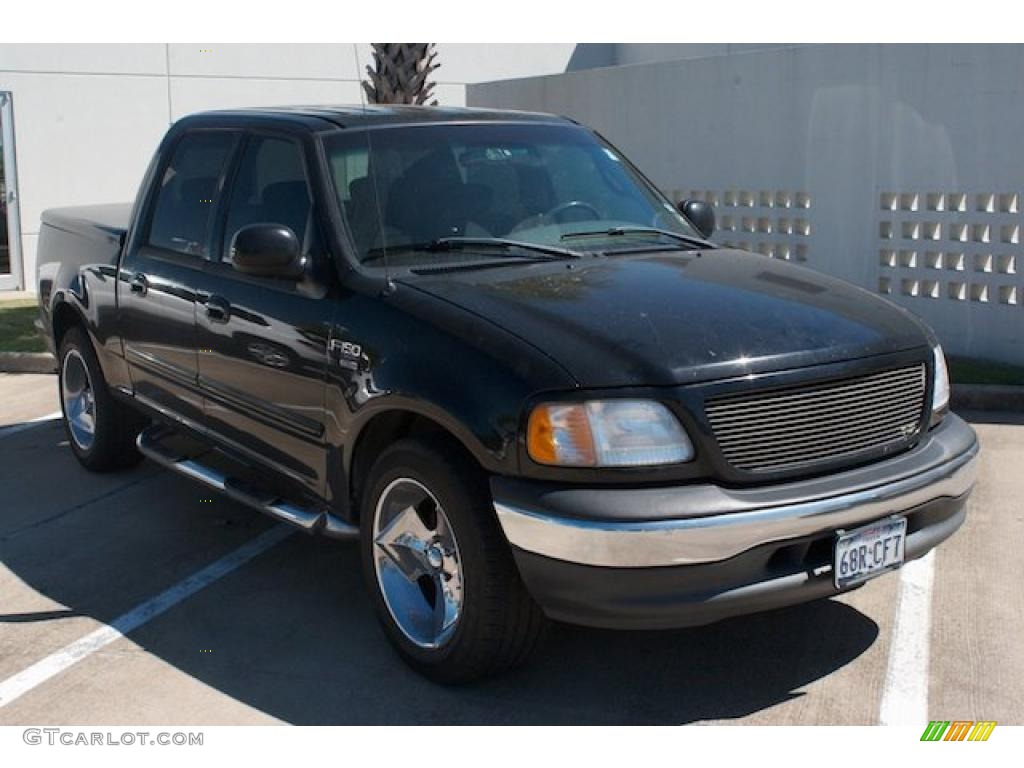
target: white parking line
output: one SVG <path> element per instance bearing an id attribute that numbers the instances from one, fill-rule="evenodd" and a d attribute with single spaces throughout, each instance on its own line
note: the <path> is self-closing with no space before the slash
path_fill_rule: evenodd
<path id="1" fill-rule="evenodd" d="M 886 679 L 881 702 L 879 720 L 882 725 L 919 725 L 927 720 L 928 701 L 931 601 L 935 564 L 935 551 L 918 560 L 910 563 L 902 568 Z"/>
<path id="2" fill-rule="evenodd" d="M 32 419 L 28 421 L 5 427 L 0 427 L 0 438 L 6 437 L 40 425 L 45 422 L 62 418 L 62 411 L 57 411 L 52 413 Z"/>
<path id="3" fill-rule="evenodd" d="M 26 693 L 100 649 L 150 621 L 187 598 L 205 588 L 294 533 L 295 529 L 283 524 L 278 524 L 232 552 L 115 619 L 109 624 L 94 631 L 0 683 L 0 708 L 5 707 Z"/>

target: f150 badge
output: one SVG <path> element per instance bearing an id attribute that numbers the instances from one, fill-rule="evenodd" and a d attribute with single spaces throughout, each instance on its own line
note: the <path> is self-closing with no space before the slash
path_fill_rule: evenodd
<path id="1" fill-rule="evenodd" d="M 340 367 L 352 370 L 359 370 L 361 361 L 363 360 L 362 347 L 357 343 L 335 339 L 331 339 L 329 345 L 329 351 L 332 357 L 336 359 Z"/>

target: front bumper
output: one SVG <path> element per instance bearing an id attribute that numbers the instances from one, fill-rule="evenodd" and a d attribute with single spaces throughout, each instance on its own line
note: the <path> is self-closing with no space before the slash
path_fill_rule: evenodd
<path id="1" fill-rule="evenodd" d="M 875 464 L 820 478 L 757 488 L 733 489 L 707 484 L 661 488 L 574 488 L 501 477 L 491 479 L 495 509 L 529 591 L 552 618 L 586 625 L 627 628 L 664 628 L 708 623 L 731 616 L 838 594 L 832 579 L 832 547 L 836 533 L 896 514 L 908 517 L 905 560 L 917 559 L 953 533 L 965 520 L 965 502 L 976 479 L 978 447 L 973 430 L 952 413 L 911 451 Z"/>

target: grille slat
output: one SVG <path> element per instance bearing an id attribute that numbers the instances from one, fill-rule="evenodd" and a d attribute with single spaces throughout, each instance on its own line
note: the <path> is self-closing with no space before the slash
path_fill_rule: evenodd
<path id="1" fill-rule="evenodd" d="M 848 405 L 852 402 L 884 402 L 888 398 L 901 393 L 915 386 L 915 382 L 909 381 L 897 386 L 881 389 L 873 389 L 860 393 L 853 397 L 846 393 L 841 396 L 832 395 L 816 400 L 810 400 L 795 404 L 786 402 L 742 410 L 737 409 L 717 414 L 723 422 L 734 421 L 749 421 L 755 416 L 765 415 L 769 416 L 796 415 L 820 411 L 826 408 Z"/>
<path id="2" fill-rule="evenodd" d="M 815 439 L 813 443 L 814 451 L 826 449 L 835 444 L 841 444 L 845 452 L 847 444 L 865 441 L 870 442 L 877 438 L 885 437 L 879 444 L 902 438 L 904 434 L 900 428 L 894 428 L 891 424 L 882 426 L 872 426 L 846 433 L 842 436 L 823 439 Z M 745 458 L 752 459 L 765 456 L 770 457 L 774 454 L 782 455 L 788 453 L 797 454 L 805 452 L 803 446 L 808 446 L 808 441 L 794 438 L 786 441 L 780 441 L 771 446 L 754 449 L 743 447 Z M 916 426 L 916 418 L 911 420 Z"/>
<path id="3" fill-rule="evenodd" d="M 834 427 L 830 424 L 817 426 L 813 431 L 799 428 L 783 430 L 772 430 L 777 438 L 769 448 L 782 447 L 792 444 L 805 444 L 810 440 L 820 440 L 825 443 L 834 433 Z M 863 432 L 883 430 L 894 431 L 893 422 L 902 426 L 908 424 L 916 424 L 920 415 L 917 410 L 908 408 L 905 412 L 893 416 L 893 421 L 878 422 L 865 420 L 848 423 L 839 439 L 848 436 L 852 438 Z M 733 449 L 761 448 L 764 442 L 763 435 L 748 433 L 744 439 L 720 441 L 720 445 Z"/>
<path id="4" fill-rule="evenodd" d="M 820 393 L 809 393 L 792 397 L 767 398 L 756 403 L 740 402 L 726 402 L 714 406 L 716 411 L 722 415 L 746 415 L 752 411 L 770 411 L 783 407 L 796 409 L 800 408 L 815 407 L 826 401 L 845 401 L 852 393 L 856 397 L 867 397 L 873 394 L 903 390 L 906 386 L 917 384 L 918 376 L 908 376 L 903 379 L 879 382 L 870 382 L 864 387 L 845 387 Z"/>
<path id="5" fill-rule="evenodd" d="M 759 418 L 763 418 L 765 423 L 781 426 L 798 425 L 805 422 L 820 423 L 821 419 L 840 413 L 849 416 L 857 417 L 864 413 L 869 413 L 877 415 L 880 411 L 896 411 L 913 406 L 905 404 L 895 405 L 880 409 L 876 402 L 868 403 L 845 403 L 828 405 L 818 409 L 811 408 L 797 412 L 787 412 L 783 414 L 769 414 L 762 417 L 758 414 Z M 721 419 L 719 423 L 730 428 L 730 434 L 763 429 L 761 420 L 755 424 L 751 424 L 751 418 L 730 417 L 729 419 Z"/>
<path id="6" fill-rule="evenodd" d="M 724 458 L 739 469 L 752 472 L 783 469 L 839 459 L 845 456 L 909 440 L 918 429 L 923 412 L 926 387 L 925 365 L 919 365 L 838 381 L 806 385 L 768 392 L 756 392 L 708 399 L 705 410 Z"/>
<path id="7" fill-rule="evenodd" d="M 893 441 L 878 441 L 873 438 L 847 444 L 841 452 L 830 454 L 828 459 L 832 460 L 859 453 L 870 448 L 881 446 Z M 793 456 L 782 454 L 777 460 L 761 462 L 758 466 L 759 470 L 772 469 L 776 470 L 790 468 L 795 465 L 807 464 L 812 461 L 801 455 L 799 460 L 795 462 Z"/>

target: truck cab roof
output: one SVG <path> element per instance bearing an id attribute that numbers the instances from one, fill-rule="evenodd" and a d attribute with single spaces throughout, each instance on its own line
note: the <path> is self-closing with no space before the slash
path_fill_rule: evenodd
<path id="1" fill-rule="evenodd" d="M 400 125 L 481 122 L 517 122 L 574 123 L 569 118 L 543 113 L 520 111 L 438 106 L 388 105 L 371 104 L 367 105 L 320 105 L 265 107 L 207 111 L 189 115 L 178 122 L 181 126 L 211 118 L 273 119 L 305 124 L 311 127 L 327 122 L 341 128 L 358 128 L 385 125 Z"/>

